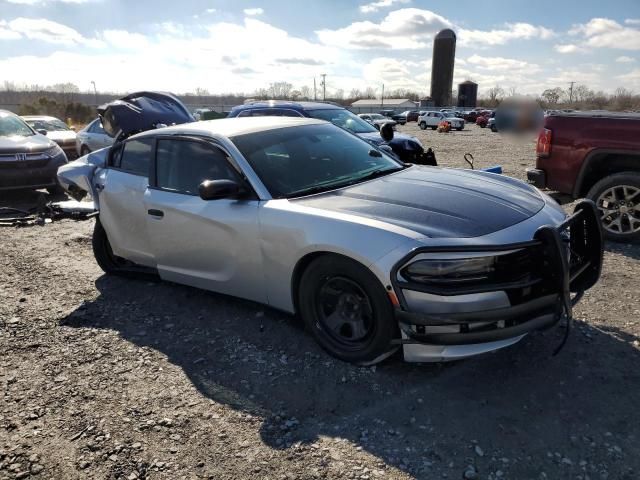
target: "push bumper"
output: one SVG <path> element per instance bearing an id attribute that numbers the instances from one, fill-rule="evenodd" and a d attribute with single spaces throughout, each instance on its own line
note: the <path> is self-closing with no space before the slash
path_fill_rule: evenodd
<path id="1" fill-rule="evenodd" d="M 418 249 L 400 261 L 392 271 L 392 283 L 399 302 L 395 315 L 402 332 L 402 338 L 397 342 L 403 345 L 406 361 L 439 361 L 463 357 L 496 349 L 515 343 L 528 333 L 552 327 L 564 317 L 571 319 L 573 306 L 578 302 L 585 291 L 593 286 L 599 278 L 602 265 L 603 247 L 602 232 L 596 207 L 591 201 L 585 200 L 577 205 L 574 214 L 559 226 L 544 226 L 539 228 L 532 240 L 524 243 L 492 246 L 430 247 Z M 446 296 L 447 292 L 440 290 L 430 292 L 428 287 L 403 281 L 398 274 L 400 268 L 409 263 L 417 254 L 439 252 L 461 252 L 486 253 L 517 249 L 534 249 L 544 267 L 544 276 L 529 281 L 472 286 L 462 293 L 469 295 L 491 292 L 505 292 L 512 299 L 526 299 L 512 301 L 508 307 L 487 309 L 472 312 L 428 314 L 410 310 L 404 292 L 411 290 Z M 532 297 L 526 297 L 533 285 L 545 294 Z M 456 296 L 462 292 L 452 292 Z"/>
<path id="2" fill-rule="evenodd" d="M 533 168 L 526 168 L 527 179 L 528 183 L 533 185 L 538 188 L 546 188 L 547 184 L 546 179 L 546 175 L 545 171 L 539 169 Z"/>

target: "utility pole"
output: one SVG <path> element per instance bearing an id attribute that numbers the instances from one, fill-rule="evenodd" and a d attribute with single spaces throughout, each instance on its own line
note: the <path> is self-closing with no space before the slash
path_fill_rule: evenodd
<path id="1" fill-rule="evenodd" d="M 381 103 L 381 109 L 383 109 L 384 103 L 384 82 L 382 85 Z"/>
<path id="2" fill-rule="evenodd" d="M 317 92 L 316 83 L 316 79 L 314 76 L 314 83 L 313 81 L 314 85 L 314 101 L 317 101 Z"/>
<path id="3" fill-rule="evenodd" d="M 322 74 L 321 75 L 322 79 L 321 84 L 323 91 L 323 101 L 326 101 L 326 75 L 328 75 L 324 73 Z"/>
<path id="4" fill-rule="evenodd" d="M 573 98 L 573 92 L 574 84 L 577 82 L 573 81 L 572 81 L 568 84 L 570 84 L 569 95 L 570 93 L 570 97 L 569 101 L 571 105 L 572 104 Z"/>
<path id="5" fill-rule="evenodd" d="M 91 81 L 92 87 L 93 85 L 94 95 L 94 102 L 96 105 L 97 107 L 98 103 L 97 96 L 97 91 L 95 81 Z"/>

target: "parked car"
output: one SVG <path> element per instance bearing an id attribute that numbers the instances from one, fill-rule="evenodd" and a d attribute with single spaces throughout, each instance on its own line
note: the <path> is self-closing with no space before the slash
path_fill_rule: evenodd
<path id="1" fill-rule="evenodd" d="M 383 115 L 383 116 L 391 118 L 395 113 L 395 111 L 391 109 L 380 110 L 379 114 Z"/>
<path id="2" fill-rule="evenodd" d="M 407 124 L 407 117 L 405 112 L 398 114 L 393 114 L 391 118 L 398 124 L 403 125 Z"/>
<path id="3" fill-rule="evenodd" d="M 483 115 L 479 115 L 476 119 L 476 125 L 482 128 L 486 128 L 488 124 L 488 119 L 487 117 Z"/>
<path id="4" fill-rule="evenodd" d="M 429 128 L 436 130 L 441 122 L 445 121 L 449 123 L 451 127 L 459 131 L 464 129 L 464 120 L 454 116 L 453 114 L 445 113 L 434 111 L 429 111 L 419 117 L 418 122 L 419 127 L 423 130 Z"/>
<path id="5" fill-rule="evenodd" d="M 90 190 L 99 213 L 93 236 L 93 249 L 98 264 L 108 274 L 154 273 L 163 279 L 267 304 L 274 308 L 299 315 L 319 344 L 332 355 L 346 361 L 369 365 L 383 359 L 401 345 L 406 361 L 438 361 L 462 358 L 514 344 L 530 332 L 558 324 L 564 312 L 570 319 L 571 305 L 598 280 L 602 261 L 601 233 L 594 204 L 585 200 L 570 219 L 555 201 L 519 180 L 479 171 L 443 169 L 404 164 L 350 132 L 331 123 L 309 118 L 266 117 L 229 119 L 192 123 L 145 131 L 59 169 L 60 182 L 77 196 L 79 184 Z M 571 264 L 563 239 L 570 238 Z M 140 130 L 130 123 L 123 133 Z"/>
<path id="6" fill-rule="evenodd" d="M 476 111 L 471 111 L 464 114 L 463 117 L 464 121 L 470 123 L 474 123 L 474 125 L 476 121 L 478 116 L 478 112 Z"/>
<path id="7" fill-rule="evenodd" d="M 22 117 L 35 131 L 40 132 L 58 144 L 66 154 L 67 158 L 76 158 L 76 132 L 59 119 L 51 116 L 43 116 L 31 115 Z"/>
<path id="8" fill-rule="evenodd" d="M 108 135 L 104 130 L 100 119 L 94 120 L 77 133 L 76 138 L 76 151 L 78 156 L 82 156 L 94 151 L 110 146 L 114 143 L 114 138 Z"/>
<path id="9" fill-rule="evenodd" d="M 20 117 L 8 111 L 0 110 L 0 191 L 9 190 L 46 188 L 50 193 L 57 193 L 59 189 L 56 178 L 58 167 L 67 163 L 67 158 L 64 152 L 56 142 L 35 130 Z"/>
<path id="10" fill-rule="evenodd" d="M 585 197 L 594 201 L 599 210 L 606 236 L 613 241 L 640 242 L 640 115 L 623 113 L 557 112 L 545 116 L 543 127 L 539 134 L 536 149 L 537 157 L 536 168 L 526 169 L 529 182 L 540 188 L 546 188 L 579 198 Z"/>
<path id="11" fill-rule="evenodd" d="M 402 112 L 405 117 L 407 122 L 417 122 L 419 115 L 420 117 L 420 112 L 416 110 L 413 110 L 409 111 Z"/>
<path id="12" fill-rule="evenodd" d="M 385 124 L 390 124 L 394 126 L 398 123 L 390 118 L 382 115 L 373 113 L 374 114 L 359 114 L 358 116 L 362 119 L 374 126 L 378 130 L 380 130 L 380 127 Z"/>
<path id="13" fill-rule="evenodd" d="M 419 140 L 415 137 L 404 134 L 395 134 L 392 139 L 388 141 L 382 138 L 379 131 L 369 123 L 362 119 L 352 112 L 338 105 L 316 102 L 295 102 L 274 100 L 254 102 L 234 107 L 229 114 L 228 118 L 252 116 L 288 116 L 309 117 L 329 121 L 356 134 L 376 146 L 387 144 L 394 154 L 402 161 L 421 164 L 433 164 Z"/>

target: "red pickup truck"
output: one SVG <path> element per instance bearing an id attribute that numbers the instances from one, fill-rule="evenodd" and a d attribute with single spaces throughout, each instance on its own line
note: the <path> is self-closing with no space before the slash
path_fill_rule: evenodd
<path id="1" fill-rule="evenodd" d="M 553 114 L 545 117 L 543 128 L 539 135 L 536 148 L 537 157 L 536 168 L 526 169 L 529 182 L 540 188 L 546 188 L 570 195 L 574 198 L 586 197 L 594 201 L 601 213 L 602 224 L 607 237 L 613 241 L 640 241 L 640 114 L 623 113 L 576 112 Z"/>

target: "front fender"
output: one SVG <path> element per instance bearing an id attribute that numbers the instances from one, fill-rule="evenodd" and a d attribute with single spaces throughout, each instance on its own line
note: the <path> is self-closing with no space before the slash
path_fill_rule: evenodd
<path id="1" fill-rule="evenodd" d="M 95 179 L 99 172 L 104 169 L 110 148 L 108 147 L 91 153 L 58 168 L 57 174 L 58 182 L 70 195 L 73 199 L 80 200 L 89 195 L 93 201 L 95 210 L 99 210 L 99 196 L 96 187 Z"/>

